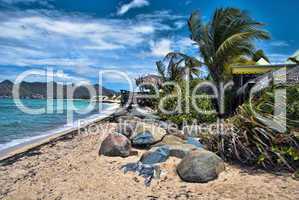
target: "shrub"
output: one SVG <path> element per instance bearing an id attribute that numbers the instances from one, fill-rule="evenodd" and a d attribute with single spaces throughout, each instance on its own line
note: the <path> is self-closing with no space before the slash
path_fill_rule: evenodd
<path id="1" fill-rule="evenodd" d="M 190 81 L 188 86 L 185 81 L 180 81 L 179 85 L 181 89 L 181 112 L 177 111 L 173 114 L 166 114 L 159 110 L 159 116 L 164 120 L 168 120 L 173 122 L 180 126 L 184 123 L 190 124 L 194 122 L 195 120 L 199 123 L 210 123 L 216 121 L 216 115 L 214 114 L 197 112 L 196 108 L 192 104 L 192 96 L 191 98 L 193 88 L 201 81 L 197 79 Z M 163 109 L 170 111 L 175 109 L 178 104 L 179 96 L 178 98 L 177 91 L 173 89 L 168 88 L 166 89 L 171 92 L 166 92 L 162 94 L 160 100 L 166 96 L 170 94 L 174 95 L 174 97 L 166 99 L 163 104 Z M 196 106 L 200 109 L 204 111 L 210 111 L 214 110 L 214 108 L 211 99 L 207 98 L 196 99 Z M 190 86 L 190 92 L 188 95 L 186 87 Z M 200 92 L 200 90 L 198 94 L 204 94 L 207 92 Z M 186 109 L 189 104 L 189 111 Z"/>
<path id="2" fill-rule="evenodd" d="M 233 160 L 237 160 L 250 165 L 258 165 L 269 169 L 277 169 L 286 168 L 291 171 L 299 170 L 299 140 L 298 136 L 299 130 L 298 128 L 299 124 L 299 85 L 285 85 L 278 88 L 271 87 L 264 90 L 257 95 L 251 100 L 252 108 L 262 116 L 273 116 L 274 100 L 274 89 L 279 89 L 286 88 L 287 108 L 286 120 L 287 124 L 287 131 L 283 133 L 276 130 L 271 127 L 265 125 L 259 118 L 254 115 L 249 103 L 248 101 L 239 107 L 235 116 L 229 119 L 228 122 L 233 124 L 237 129 L 239 131 L 230 134 L 210 135 L 203 140 L 211 150 L 216 151 L 224 158 Z M 283 105 L 281 101 L 279 105 Z"/>

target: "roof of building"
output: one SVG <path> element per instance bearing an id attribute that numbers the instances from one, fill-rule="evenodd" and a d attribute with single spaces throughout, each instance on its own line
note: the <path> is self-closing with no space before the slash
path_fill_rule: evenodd
<path id="1" fill-rule="evenodd" d="M 298 84 L 299 82 L 299 65 L 297 64 L 293 64 L 289 65 L 285 65 L 283 66 L 290 67 L 285 70 L 274 70 L 259 76 L 255 78 L 250 80 L 237 90 L 237 94 L 239 95 L 245 92 L 247 87 L 249 83 L 258 84 L 262 86 L 262 88 L 268 87 L 271 82 L 271 81 L 275 79 L 275 83 L 278 84 L 278 83 L 285 84 Z"/>
<path id="2" fill-rule="evenodd" d="M 163 84 L 163 81 L 161 77 L 157 75 L 151 74 L 141 77 L 137 78 L 136 81 L 136 85 L 138 86 L 142 84 L 147 85 L 151 85 L 149 84 L 160 86 Z"/>
<path id="3" fill-rule="evenodd" d="M 231 70 L 232 70 L 232 74 L 235 75 L 253 74 L 264 74 L 269 72 L 275 70 L 285 67 L 294 67 L 297 65 L 295 64 L 268 64 L 264 65 L 256 65 L 238 66 L 233 66 Z"/>

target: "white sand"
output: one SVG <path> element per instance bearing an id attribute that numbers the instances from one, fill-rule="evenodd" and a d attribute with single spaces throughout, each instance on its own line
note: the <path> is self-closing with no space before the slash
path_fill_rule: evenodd
<path id="1" fill-rule="evenodd" d="M 103 135 L 113 131 L 115 124 L 107 124 L 108 130 L 102 129 L 97 135 L 78 135 L 68 140 L 58 141 L 56 143 L 46 145 L 37 150 L 29 156 L 24 157 L 6 166 L 0 166 L 0 199 L 10 199 L 14 200 L 23 199 L 47 199 L 51 200 L 66 199 L 70 200 L 81 199 L 162 199 L 192 199 L 196 200 L 229 199 L 243 200 L 248 199 L 273 199 L 281 200 L 285 199 L 294 200 L 299 199 L 299 181 L 296 181 L 288 175 L 284 175 L 280 176 L 267 173 L 261 170 L 246 170 L 237 166 L 227 165 L 226 171 L 222 173 L 218 179 L 205 184 L 198 184 L 182 182 L 175 172 L 175 167 L 179 160 L 174 158 L 171 158 L 161 166 L 163 174 L 159 180 L 153 180 L 152 185 L 148 187 L 143 186 L 143 179 L 132 173 L 124 174 L 119 168 L 123 165 L 128 163 L 137 161 L 143 152 L 139 151 L 139 155 L 126 158 L 114 158 L 98 156 L 98 150 L 102 141 Z"/>

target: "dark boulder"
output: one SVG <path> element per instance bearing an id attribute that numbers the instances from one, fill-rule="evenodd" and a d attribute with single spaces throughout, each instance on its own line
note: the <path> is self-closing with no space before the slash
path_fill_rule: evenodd
<path id="1" fill-rule="evenodd" d="M 185 144 L 186 142 L 187 141 L 177 136 L 169 134 L 170 135 L 165 135 L 160 143 L 162 144 L 171 145 L 176 145 Z"/>
<path id="2" fill-rule="evenodd" d="M 181 144 L 179 145 L 168 145 L 168 146 L 170 150 L 170 156 L 173 157 L 179 158 L 182 159 L 190 152 L 194 150 L 204 150 L 201 148 L 199 148 L 193 145 L 189 144 Z"/>
<path id="3" fill-rule="evenodd" d="M 132 138 L 132 144 L 136 146 L 148 146 L 154 143 L 154 141 L 155 141 L 153 136 L 150 131 L 146 131 L 141 133 L 140 133 Z"/>
<path id="4" fill-rule="evenodd" d="M 187 182 L 194 182 L 203 183 L 216 179 L 221 172 L 224 171 L 224 163 L 221 158 L 216 155 L 216 154 L 209 151 L 203 150 L 196 150 L 189 152 L 181 161 L 177 167 L 177 172 L 181 179 Z"/>
<path id="5" fill-rule="evenodd" d="M 135 146 L 148 146 L 156 143 L 162 140 L 163 137 L 167 134 L 165 130 L 159 127 L 152 124 L 142 123 L 137 123 L 136 126 L 135 131 L 131 137 L 132 144 Z"/>
<path id="6" fill-rule="evenodd" d="M 161 169 L 160 168 L 158 165 L 150 165 L 144 164 L 140 162 L 136 162 L 138 163 L 129 163 L 125 165 L 124 164 L 121 168 L 124 172 L 125 173 L 130 172 L 134 172 L 138 174 L 140 176 L 144 177 L 144 184 L 149 187 L 153 178 L 158 179 L 160 178 Z"/>
<path id="7" fill-rule="evenodd" d="M 156 147 L 153 148 L 149 151 L 144 153 L 141 158 L 140 161 L 141 163 L 146 164 L 154 164 L 164 162 L 168 159 L 170 154 L 170 150 L 168 146 L 164 145 L 166 146 Z"/>
<path id="8" fill-rule="evenodd" d="M 124 135 L 118 134 L 109 134 L 104 140 L 101 145 L 99 152 L 100 155 L 111 156 L 115 156 L 126 157 L 130 155 L 131 149 L 131 143 Z"/>

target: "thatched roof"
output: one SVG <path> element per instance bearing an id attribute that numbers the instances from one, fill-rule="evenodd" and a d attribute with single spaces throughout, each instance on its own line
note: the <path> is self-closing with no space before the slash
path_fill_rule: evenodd
<path id="1" fill-rule="evenodd" d="M 149 74 L 150 75 L 143 76 L 136 79 L 136 85 L 138 86 L 142 84 L 147 85 L 155 85 L 159 87 L 162 86 L 163 82 L 163 81 L 161 77 L 157 75 Z"/>

